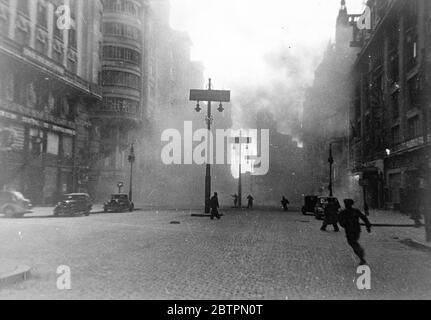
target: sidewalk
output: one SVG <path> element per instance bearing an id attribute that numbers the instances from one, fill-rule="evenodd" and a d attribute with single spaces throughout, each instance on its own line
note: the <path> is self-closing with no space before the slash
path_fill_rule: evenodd
<path id="1" fill-rule="evenodd" d="M 370 210 L 369 218 L 371 223 L 377 228 L 384 227 L 392 228 L 396 228 L 399 235 L 399 239 L 402 241 L 411 241 L 421 246 L 425 246 L 431 250 L 431 242 L 426 242 L 425 230 L 424 226 L 417 228 L 414 224 L 413 220 L 410 219 L 409 215 L 406 215 L 399 212 L 392 211 L 374 210 Z M 421 221 L 424 223 L 424 220 Z"/>
<path id="2" fill-rule="evenodd" d="M 10 260 L 2 259 L 0 265 L 0 289 L 8 285 L 14 284 L 18 282 L 27 280 L 30 276 L 31 268 L 25 265 Z"/>

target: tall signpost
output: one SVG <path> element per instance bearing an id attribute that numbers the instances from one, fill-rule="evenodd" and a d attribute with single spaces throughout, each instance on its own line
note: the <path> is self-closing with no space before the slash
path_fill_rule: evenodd
<path id="1" fill-rule="evenodd" d="M 234 137 L 232 143 L 233 143 L 239 146 L 239 168 L 238 189 L 238 204 L 239 208 L 242 208 L 242 145 L 246 143 L 246 145 L 251 143 L 251 137 L 242 137 L 242 133 L 240 131 L 240 136 L 238 137 Z"/>
<path id="2" fill-rule="evenodd" d="M 207 122 L 208 138 L 206 171 L 205 182 L 205 213 L 210 213 L 211 184 L 211 162 L 210 155 L 213 153 L 209 151 L 211 146 L 212 146 L 210 141 L 211 125 L 213 121 L 212 115 L 211 104 L 213 102 L 219 102 L 219 106 L 218 111 L 223 113 L 224 109 L 222 103 L 225 102 L 230 102 L 230 91 L 218 90 L 212 90 L 211 78 L 210 77 L 208 86 L 208 90 L 196 90 L 194 89 L 190 91 L 190 101 L 196 101 L 197 105 L 195 109 L 197 113 L 201 111 L 200 104 L 198 104 L 202 101 L 207 101 L 208 104 L 206 122 Z"/>

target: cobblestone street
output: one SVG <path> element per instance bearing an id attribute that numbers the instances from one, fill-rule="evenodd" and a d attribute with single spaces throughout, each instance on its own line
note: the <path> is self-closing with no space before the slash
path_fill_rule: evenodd
<path id="1" fill-rule="evenodd" d="M 88 217 L 56 218 L 44 213 L 13 220 L 0 217 L 0 257 L 32 266 L 32 278 L 26 282 L 0 289 L 0 299 L 221 299 L 350 299 L 431 298 L 431 253 L 412 248 L 401 243 L 410 227 L 376 227 L 371 234 L 363 233 L 361 242 L 365 248 L 372 273 L 372 290 L 357 290 L 355 282 L 357 262 L 346 242 L 343 233 L 319 232 L 320 221 L 296 212 L 288 213 L 257 209 L 251 212 L 230 211 L 222 210 L 225 215 L 219 222 L 199 217 L 192 217 L 190 211 L 139 211 L 131 213 L 107 214 L 94 214 Z M 59 291 L 56 286 L 57 277 L 56 270 L 59 265 L 68 265 L 71 269 L 72 290 Z"/>

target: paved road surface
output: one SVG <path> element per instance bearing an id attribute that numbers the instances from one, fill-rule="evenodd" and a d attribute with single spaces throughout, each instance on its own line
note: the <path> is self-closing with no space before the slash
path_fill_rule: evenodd
<path id="1" fill-rule="evenodd" d="M 226 216 L 221 221 L 211 221 L 206 218 L 191 217 L 190 211 L 140 211 L 131 213 L 107 214 L 96 214 L 88 217 L 64 218 L 53 218 L 47 213 L 15 220 L 0 218 L 0 256 L 33 266 L 32 280 L 0 290 L 0 299 L 226 299 L 345 299 L 431 298 L 431 254 L 411 248 L 394 239 L 399 230 L 395 228 L 375 228 L 372 234 L 364 233 L 362 242 L 366 250 L 372 273 L 372 290 L 359 291 L 355 284 L 357 262 L 341 233 L 319 231 L 320 223 L 312 217 L 293 212 L 261 211 L 257 210 L 251 212 L 225 211 Z M 56 269 L 60 265 L 68 265 L 71 269 L 72 290 L 58 291 Z"/>

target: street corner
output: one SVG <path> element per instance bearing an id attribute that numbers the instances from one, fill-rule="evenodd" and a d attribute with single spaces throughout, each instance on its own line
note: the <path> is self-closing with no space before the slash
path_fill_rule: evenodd
<path id="1" fill-rule="evenodd" d="M 11 285 L 27 280 L 31 277 L 31 267 L 27 265 L 18 262 L 12 261 L 2 261 L 0 264 L 0 290 L 6 286 Z"/>

